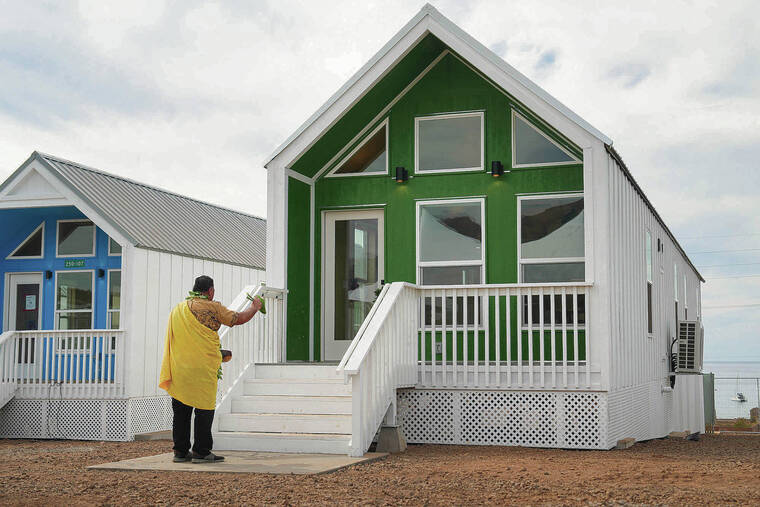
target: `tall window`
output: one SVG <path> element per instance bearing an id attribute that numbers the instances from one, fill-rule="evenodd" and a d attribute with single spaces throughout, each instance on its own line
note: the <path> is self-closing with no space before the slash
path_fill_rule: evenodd
<path id="1" fill-rule="evenodd" d="M 456 200 L 419 202 L 417 206 L 417 249 L 418 283 L 425 285 L 458 285 L 483 283 L 485 259 L 484 230 L 484 199 L 458 199 Z M 442 320 L 444 300 L 437 296 L 434 304 L 435 314 L 431 315 L 433 298 L 426 298 L 425 305 L 424 323 L 429 326 L 434 319 L 436 325 L 440 325 Z M 467 297 L 467 324 L 472 325 L 476 319 L 482 319 L 480 310 L 475 316 L 475 297 Z M 446 322 L 451 324 L 453 319 L 453 298 L 447 297 L 445 303 Z M 465 309 L 462 299 L 457 299 L 457 325 L 463 325 Z"/>
<path id="2" fill-rule="evenodd" d="M 652 306 L 653 290 L 653 262 L 652 239 L 651 234 L 647 229 L 646 234 L 646 244 L 645 248 L 646 264 L 647 290 L 647 329 L 650 336 L 653 332 L 653 310 Z"/>
<path id="3" fill-rule="evenodd" d="M 93 271 L 67 271 L 56 273 L 56 329 L 91 329 L 93 322 Z"/>
<path id="4" fill-rule="evenodd" d="M 388 121 L 387 119 L 367 135 L 366 139 L 364 140 L 355 148 L 330 172 L 328 176 L 351 176 L 373 174 L 384 174 L 388 173 L 387 153 L 388 133 Z"/>
<path id="5" fill-rule="evenodd" d="M 121 270 L 111 270 L 108 274 L 108 329 L 120 329 L 120 304 L 121 282 Z"/>
<path id="6" fill-rule="evenodd" d="M 458 171 L 480 171 L 484 170 L 483 153 L 483 136 L 484 116 L 482 112 L 440 115 L 428 117 L 419 117 L 415 119 L 415 132 L 416 148 L 415 173 L 428 173 Z"/>
<path id="7" fill-rule="evenodd" d="M 57 223 L 57 256 L 61 257 L 82 256 L 95 256 L 95 226 L 91 221 L 85 220 L 62 220 Z"/>
<path id="8" fill-rule="evenodd" d="M 518 201 L 520 220 L 519 224 L 520 254 L 520 280 L 525 283 L 585 281 L 584 232 L 584 207 L 583 194 L 554 196 L 531 196 L 521 197 Z"/>

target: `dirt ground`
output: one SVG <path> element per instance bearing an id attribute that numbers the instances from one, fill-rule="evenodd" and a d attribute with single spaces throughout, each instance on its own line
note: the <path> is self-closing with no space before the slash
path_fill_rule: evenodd
<path id="1" fill-rule="evenodd" d="M 323 505 L 350 504 L 376 505 L 583 504 L 655 504 L 684 505 L 736 503 L 746 505 L 760 505 L 760 437 L 747 435 L 703 436 L 700 442 L 668 439 L 639 443 L 623 451 L 572 451 L 508 447 L 410 446 L 408 452 L 321 476 L 295 476 L 97 471 L 84 469 L 89 465 L 167 452 L 171 443 L 164 441 L 119 443 L 55 441 L 0 440 L 0 505 L 97 505 L 190 504 Z"/>

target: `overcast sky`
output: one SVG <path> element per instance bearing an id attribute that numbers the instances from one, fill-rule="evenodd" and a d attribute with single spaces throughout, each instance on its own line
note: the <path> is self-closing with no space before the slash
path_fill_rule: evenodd
<path id="1" fill-rule="evenodd" d="M 420 9 L 424 2 L 396 1 L 230 1 L 222 2 L 139 0 L 109 2 L 101 0 L 63 1 L 0 0 L 0 178 L 5 178 L 36 149 L 198 198 L 263 216 L 267 213 L 264 159 Z M 539 2 L 501 1 L 432 2 L 444 14 L 614 140 L 614 144 L 649 197 L 708 281 L 703 291 L 707 359 L 760 359 L 760 306 L 714 309 L 709 307 L 760 304 L 760 34 L 760 3 L 756 1 L 684 2 L 675 1 Z"/>

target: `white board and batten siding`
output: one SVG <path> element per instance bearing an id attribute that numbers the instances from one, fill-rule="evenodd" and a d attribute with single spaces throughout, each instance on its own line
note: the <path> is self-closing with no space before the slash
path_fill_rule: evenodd
<path id="1" fill-rule="evenodd" d="M 264 270 L 127 246 L 124 253 L 123 280 L 124 307 L 122 311 L 122 328 L 127 330 L 126 384 L 127 398 L 161 396 L 167 393 L 158 387 L 158 382 L 169 315 L 174 306 L 185 299 L 197 276 L 208 275 L 214 279 L 216 292 L 215 299 L 228 306 L 246 285 L 258 285 L 265 280 Z"/>
<path id="2" fill-rule="evenodd" d="M 701 315 L 700 278 L 614 158 L 608 154 L 608 170 L 610 269 L 610 335 L 609 422 L 608 435 L 612 446 L 618 438 L 634 437 L 638 440 L 663 436 L 672 431 L 703 430 L 702 391 L 701 375 L 679 375 L 673 393 L 663 389 L 668 383 L 670 343 L 676 334 L 675 300 L 674 283 L 678 284 L 679 320 L 684 320 L 686 306 L 690 321 Z M 649 333 L 647 327 L 647 286 L 646 241 L 647 231 L 651 233 L 653 266 L 652 281 L 653 330 Z"/>

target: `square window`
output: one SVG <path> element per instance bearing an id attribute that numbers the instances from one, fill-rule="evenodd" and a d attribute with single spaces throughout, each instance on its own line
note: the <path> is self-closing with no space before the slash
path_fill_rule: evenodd
<path id="1" fill-rule="evenodd" d="M 476 171 L 483 170 L 483 124 L 484 116 L 482 112 L 416 118 L 416 158 L 415 173 L 455 171 Z"/>
<path id="2" fill-rule="evenodd" d="M 84 220 L 80 221 L 64 221 L 58 222 L 57 239 L 57 256 L 93 256 L 95 253 L 95 226 L 91 221 Z"/>

